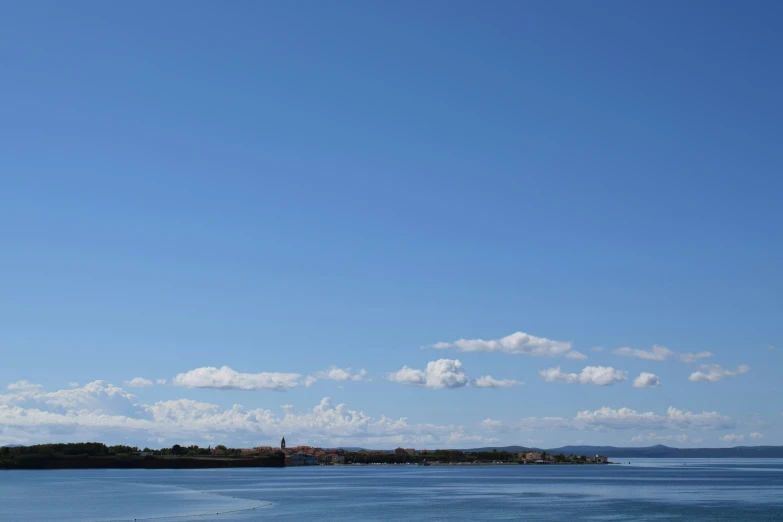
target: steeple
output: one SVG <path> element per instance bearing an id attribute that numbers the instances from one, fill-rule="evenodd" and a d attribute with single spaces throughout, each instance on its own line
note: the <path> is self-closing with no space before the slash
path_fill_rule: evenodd
<path id="1" fill-rule="evenodd" d="M 286 442 L 284 436 L 281 441 L 281 449 L 285 449 L 286 447 Z"/>

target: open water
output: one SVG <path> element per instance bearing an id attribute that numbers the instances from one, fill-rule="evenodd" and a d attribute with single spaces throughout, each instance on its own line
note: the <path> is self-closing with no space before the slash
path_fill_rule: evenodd
<path id="1" fill-rule="evenodd" d="M 612 459 L 624 464 L 603 466 L 480 466 L 468 467 L 351 466 L 269 469 L 0 471 L 0 521 L 31 521 L 88 522 L 118 520 L 225 521 L 229 522 L 327 520 L 571 520 L 613 521 L 760 520 L 783 521 L 783 459 Z"/>

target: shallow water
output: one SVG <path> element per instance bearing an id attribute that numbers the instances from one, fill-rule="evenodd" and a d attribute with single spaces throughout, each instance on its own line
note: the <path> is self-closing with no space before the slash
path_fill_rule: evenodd
<path id="1" fill-rule="evenodd" d="M 189 470 L 98 470 L 0 471 L 0 520 L 82 522 L 145 519 L 188 521 L 323 520 L 558 520 L 568 519 L 602 521 L 638 520 L 783 520 L 783 459 L 614 459 L 624 464 L 605 466 L 499 466 L 459 467 L 371 466 Z"/>

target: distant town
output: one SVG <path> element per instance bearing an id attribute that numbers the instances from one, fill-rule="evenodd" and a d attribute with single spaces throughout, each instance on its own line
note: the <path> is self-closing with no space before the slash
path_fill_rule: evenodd
<path id="1" fill-rule="evenodd" d="M 265 455 L 283 453 L 285 466 L 340 465 L 462 465 L 539 464 L 606 464 L 610 462 L 605 455 L 568 455 L 560 453 L 554 454 L 543 451 L 511 452 L 505 451 L 483 451 L 469 452 L 457 450 L 435 450 L 398 447 L 394 450 L 364 450 L 327 449 L 309 446 L 288 447 L 284 437 L 279 447 L 264 446 L 240 450 L 242 455 Z M 217 447 L 214 451 L 219 453 L 224 451 L 224 447 Z"/>

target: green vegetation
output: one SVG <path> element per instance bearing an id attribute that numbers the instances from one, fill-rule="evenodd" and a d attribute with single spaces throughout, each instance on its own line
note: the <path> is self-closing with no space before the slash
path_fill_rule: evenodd
<path id="1" fill-rule="evenodd" d="M 514 463 L 518 462 L 517 454 L 504 451 L 498 451 L 467 453 L 457 450 L 437 450 L 426 453 L 402 454 L 375 452 L 346 452 L 345 457 L 345 464 L 417 464 L 426 462 L 457 463 L 496 462 L 503 462 Z"/>
<path id="2" fill-rule="evenodd" d="M 524 451 L 521 458 L 519 452 L 497 451 L 499 450 L 465 452 L 457 450 L 437 450 L 424 453 L 407 454 L 407 453 L 368 451 L 345 452 L 345 464 L 419 464 L 428 463 L 451 464 L 519 463 L 524 463 Z M 557 464 L 586 464 L 590 462 L 586 456 L 567 455 L 561 453 L 553 455 L 547 452 L 541 452 L 541 459 L 548 463 Z"/>
<path id="3" fill-rule="evenodd" d="M 201 448 L 195 445 L 186 447 L 178 445 L 156 450 L 145 448 L 141 451 L 138 447 L 121 445 L 109 446 L 102 443 L 90 442 L 86 443 L 48 444 L 29 446 L 0 448 L 0 469 L 97 468 L 161 468 L 174 467 L 187 468 L 236 466 L 241 467 L 268 466 L 283 466 L 283 454 L 241 456 L 241 450 L 218 447 L 215 452 L 210 448 Z"/>

